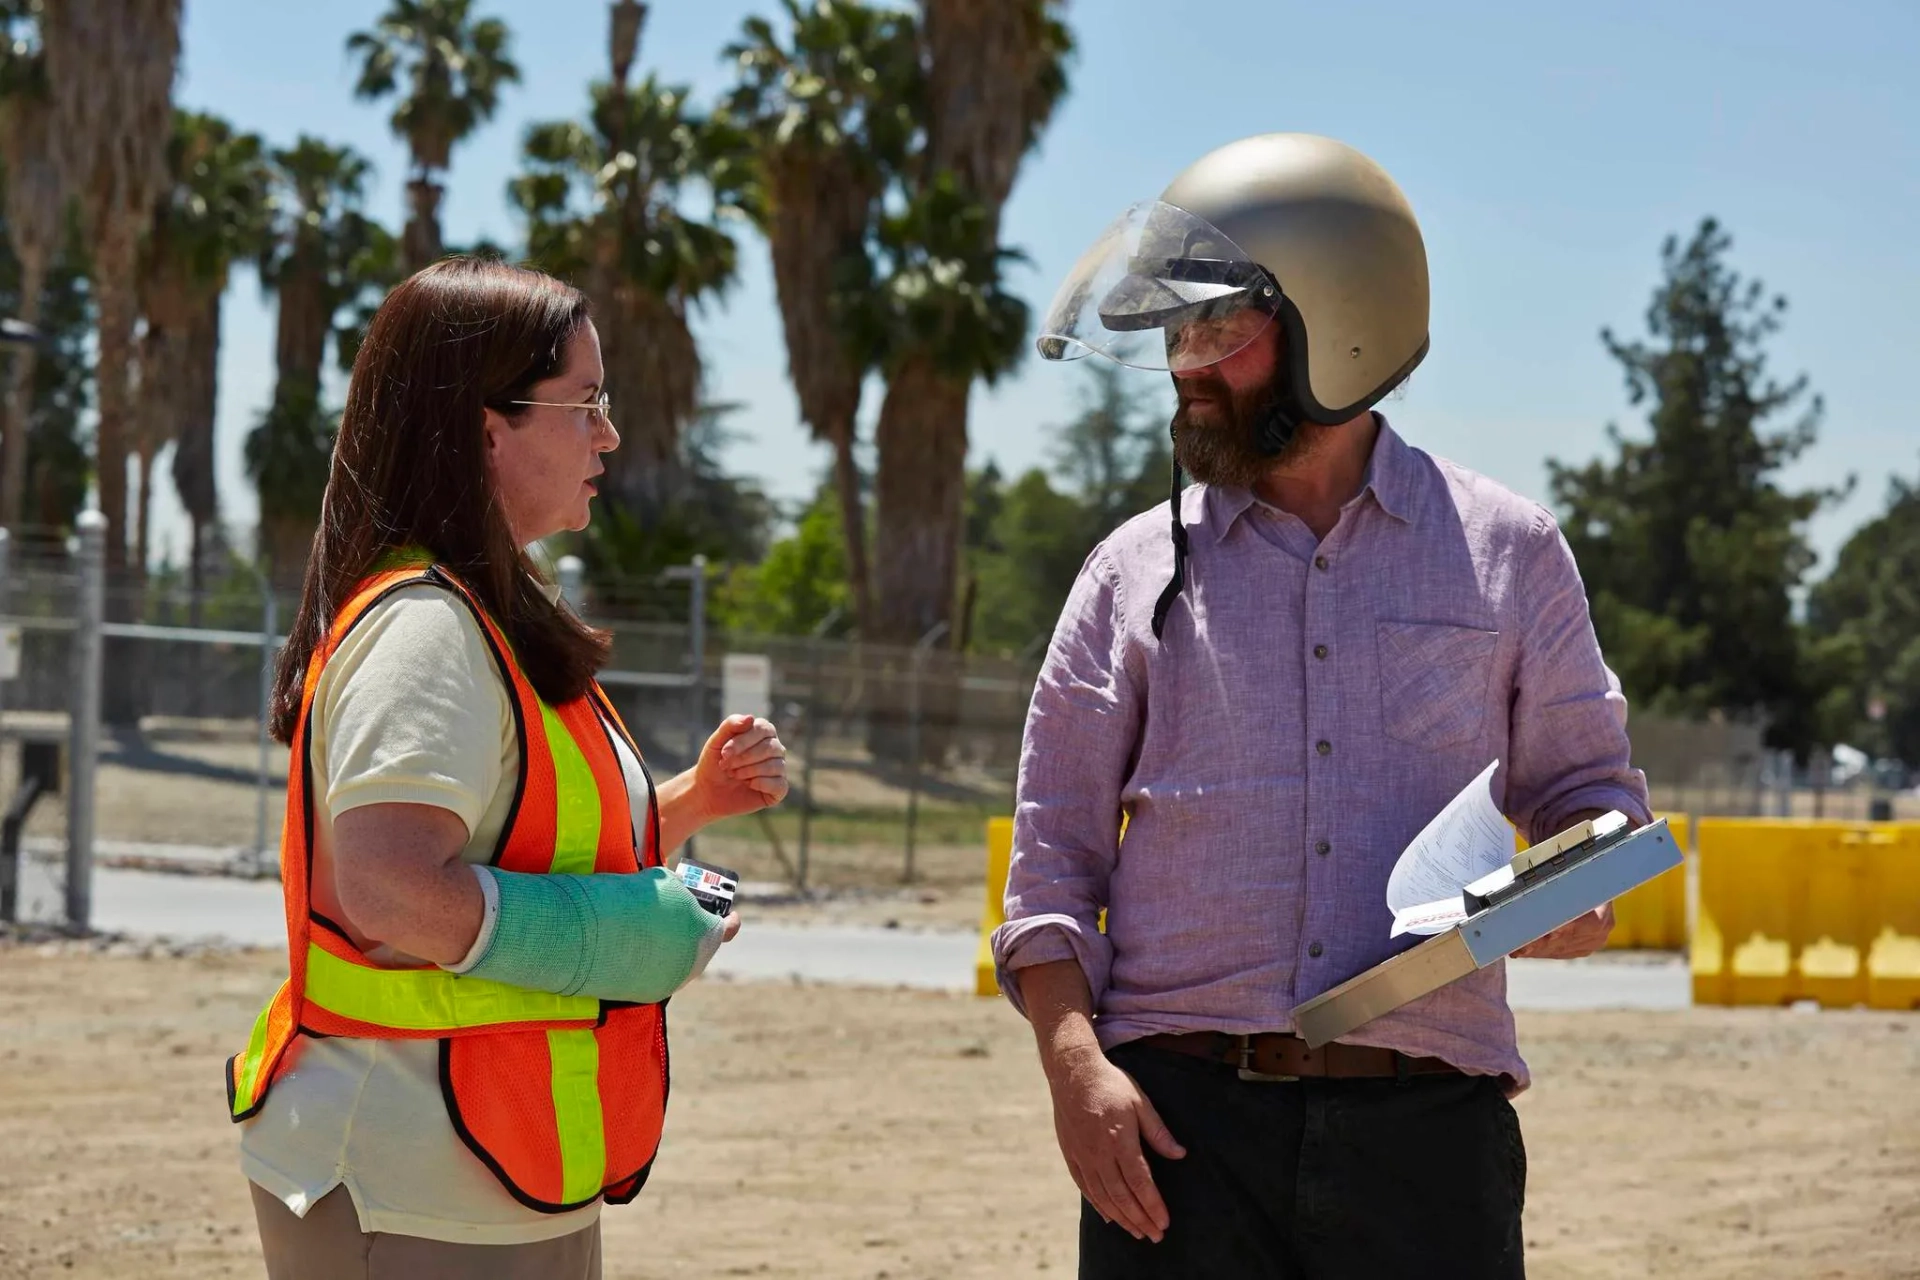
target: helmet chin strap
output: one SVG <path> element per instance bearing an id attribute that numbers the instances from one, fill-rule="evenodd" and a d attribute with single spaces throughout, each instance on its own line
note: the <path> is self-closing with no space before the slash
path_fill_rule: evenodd
<path id="1" fill-rule="evenodd" d="M 1260 456 L 1271 458 L 1280 455 L 1296 436 L 1304 419 L 1290 385 L 1286 385 L 1270 396 L 1254 424 L 1253 445 Z"/>
<path id="2" fill-rule="evenodd" d="M 1170 490 L 1171 534 L 1174 552 L 1173 571 L 1154 608 L 1151 621 L 1153 636 L 1162 642 L 1165 625 L 1172 607 L 1183 591 L 1186 579 L 1186 563 L 1189 557 L 1189 539 L 1182 517 L 1183 472 L 1177 459 L 1177 441 Z M 1254 425 L 1254 448 L 1263 457 L 1278 457 L 1294 439 L 1305 416 L 1299 413 L 1296 398 L 1289 387 L 1271 396 Z M 1170 427 L 1170 439 L 1175 437 L 1176 429 Z"/>
<path id="3" fill-rule="evenodd" d="M 1174 552 L 1173 573 L 1155 605 L 1151 621 L 1152 632 L 1157 642 L 1162 640 L 1166 620 L 1172 606 L 1183 590 L 1185 579 L 1185 566 L 1189 549 L 1188 536 L 1182 518 L 1183 473 L 1177 460 L 1177 447 L 1171 470 L 1170 506 L 1171 514 L 1171 534 Z M 1170 427 L 1170 439 L 1175 436 L 1177 429 Z"/>

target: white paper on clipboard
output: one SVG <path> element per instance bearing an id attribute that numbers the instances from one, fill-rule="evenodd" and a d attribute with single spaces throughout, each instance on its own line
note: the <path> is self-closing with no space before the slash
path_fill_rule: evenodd
<path id="1" fill-rule="evenodd" d="M 1437 934 L 1466 918 L 1462 890 L 1484 895 L 1510 884 L 1516 844 L 1513 829 L 1491 797 L 1491 779 L 1500 762 L 1496 759 L 1468 784 L 1424 827 L 1398 858 L 1387 884 L 1387 905 L 1394 918 L 1391 936 Z"/>

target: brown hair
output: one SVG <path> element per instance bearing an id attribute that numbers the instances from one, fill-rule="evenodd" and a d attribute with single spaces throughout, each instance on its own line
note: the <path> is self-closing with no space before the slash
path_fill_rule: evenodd
<path id="1" fill-rule="evenodd" d="M 462 579 L 505 633 L 527 678 L 544 702 L 560 703 L 582 695 L 607 656 L 609 640 L 548 599 L 540 590 L 534 566 L 515 541 L 498 500 L 485 455 L 484 409 L 491 407 L 511 418 L 525 411 L 507 404 L 561 371 L 569 341 L 589 319 L 585 295 L 543 273 L 490 260 L 452 258 L 422 270 L 396 288 L 379 307 L 355 361 L 298 612 L 277 669 L 269 727 L 285 743 L 297 728 L 308 664 L 329 634 L 334 616 L 389 551 L 419 547 Z"/>

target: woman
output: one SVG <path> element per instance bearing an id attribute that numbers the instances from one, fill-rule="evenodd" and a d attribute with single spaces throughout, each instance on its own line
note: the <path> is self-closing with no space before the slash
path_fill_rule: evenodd
<path id="1" fill-rule="evenodd" d="M 658 1144 L 667 1086 L 665 998 L 697 974 L 740 919 L 707 915 L 659 860 L 709 821 L 777 803 L 786 792 L 784 749 L 767 722 L 733 716 L 717 729 L 692 770 L 657 786 L 594 679 L 609 643 L 560 604 L 523 549 L 544 536 L 585 527 L 603 455 L 616 447 L 597 335 L 581 293 L 537 271 L 459 258 L 423 270 L 394 291 L 376 314 L 355 364 L 301 606 L 278 671 L 271 727 L 292 749 L 283 855 L 291 975 L 228 1067 L 228 1087 L 270 1277 L 598 1277 L 600 1204 L 637 1195 Z"/>

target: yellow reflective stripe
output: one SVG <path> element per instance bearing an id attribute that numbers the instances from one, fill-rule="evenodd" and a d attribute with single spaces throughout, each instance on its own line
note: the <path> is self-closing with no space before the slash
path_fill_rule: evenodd
<path id="1" fill-rule="evenodd" d="M 236 1115 L 246 1112 L 254 1105 L 257 1080 L 263 1063 L 268 1031 L 270 1015 L 278 998 L 277 993 L 258 1016 L 250 1034 L 247 1048 L 235 1064 L 235 1085 L 232 1106 Z"/>
<path id="2" fill-rule="evenodd" d="M 548 1038 L 552 1070 L 552 1092 L 562 1168 L 562 1201 L 569 1204 L 591 1199 L 603 1189 L 606 1160 L 602 1110 L 598 1082 L 599 1050 L 596 1036 L 592 1030 L 548 1030 Z"/>
<path id="3" fill-rule="evenodd" d="M 597 783 L 582 750 L 554 709 L 543 702 L 539 703 L 554 773 L 556 798 L 555 833 L 553 859 L 549 869 L 552 874 L 591 874 L 595 865 L 602 817 Z"/>
<path id="4" fill-rule="evenodd" d="M 593 1021 L 599 1017 L 599 1001 L 594 997 L 556 995 L 478 978 L 457 976 L 437 969 L 393 970 L 366 967 L 342 960 L 316 944 L 309 945 L 305 998 L 333 1014 L 383 1027 L 404 1030 L 446 1030 L 528 1021 Z"/>

